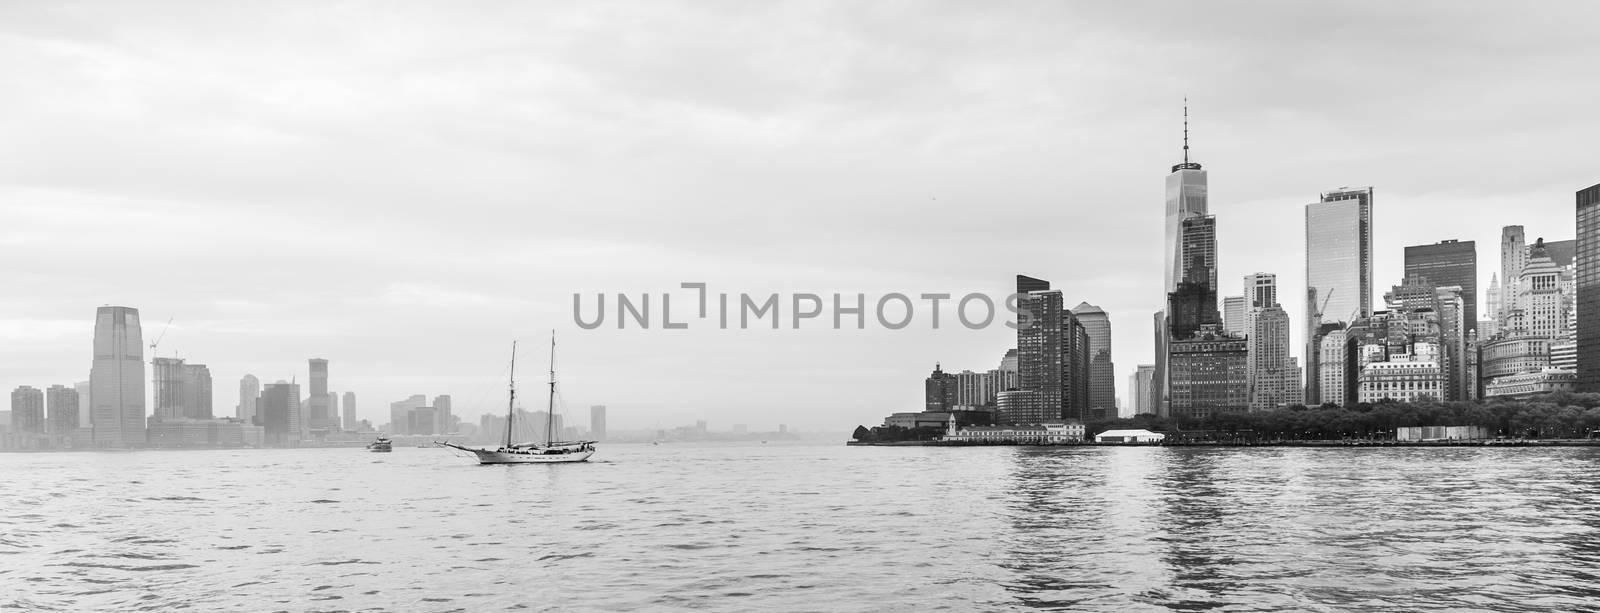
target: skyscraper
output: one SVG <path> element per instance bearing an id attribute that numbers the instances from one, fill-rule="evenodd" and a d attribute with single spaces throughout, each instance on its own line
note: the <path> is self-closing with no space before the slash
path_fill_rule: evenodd
<path id="1" fill-rule="evenodd" d="M 606 405 L 592 405 L 590 408 L 590 437 L 594 440 L 600 442 L 604 442 L 607 436 L 606 432 L 607 428 L 606 421 Z"/>
<path id="2" fill-rule="evenodd" d="M 1013 412 L 1002 412 L 996 417 L 1012 424 L 1069 419 L 1085 419 L 1089 406 L 1089 337 L 1082 323 L 1066 308 L 1060 290 L 1050 290 L 1046 281 L 1018 275 L 1019 308 L 1032 314 L 1031 325 L 1017 327 L 1019 389 L 1032 393 L 1027 407 L 1012 407 Z"/>
<path id="3" fill-rule="evenodd" d="M 185 364 L 183 368 L 184 378 L 183 384 L 184 412 L 183 416 L 192 419 L 213 419 L 213 393 L 212 380 L 208 366 L 201 364 Z"/>
<path id="4" fill-rule="evenodd" d="M 1517 282 L 1522 270 L 1527 263 L 1527 252 L 1524 229 L 1522 225 L 1510 225 L 1502 227 L 1501 250 L 1501 265 L 1498 277 L 1501 281 L 1499 303 L 1501 310 L 1490 314 L 1495 318 L 1500 327 L 1504 327 L 1505 310 L 1512 308 L 1517 292 Z"/>
<path id="5" fill-rule="evenodd" d="M 957 385 L 954 375 L 942 371 L 942 366 L 936 363 L 935 369 L 925 380 L 925 411 L 949 411 L 956 405 Z"/>
<path id="6" fill-rule="evenodd" d="M 1291 327 L 1289 315 L 1276 303 L 1264 307 L 1258 307 L 1247 340 L 1247 377 L 1249 384 L 1249 406 L 1251 411 L 1266 411 L 1303 402 L 1303 393 L 1299 367 L 1289 355 Z"/>
<path id="7" fill-rule="evenodd" d="M 452 399 L 450 395 L 436 395 L 433 405 L 437 412 L 436 414 L 438 421 L 436 428 L 436 433 L 443 434 L 449 433 L 453 431 L 453 422 Z"/>
<path id="8" fill-rule="evenodd" d="M 1214 294 L 1219 288 L 1217 272 L 1216 217 L 1211 215 L 1204 215 L 1186 218 L 1181 225 L 1182 231 L 1181 251 L 1185 267 L 1182 274 L 1182 281 L 1205 282 Z M 1197 267 L 1203 267 L 1207 276 L 1203 279 L 1194 278 Z M 1213 299 L 1213 309 L 1217 306 Z"/>
<path id="9" fill-rule="evenodd" d="M 236 408 L 236 417 L 247 423 L 255 423 L 256 408 L 261 389 L 260 379 L 251 374 L 247 374 L 241 378 L 239 388 L 239 402 Z"/>
<path id="10" fill-rule="evenodd" d="M 356 406 L 356 395 L 352 392 L 348 392 L 343 393 L 342 402 L 342 407 L 344 428 L 349 431 L 354 431 L 358 430 L 358 421 Z"/>
<path id="11" fill-rule="evenodd" d="M 141 327 L 137 308 L 105 306 L 97 309 L 94 343 L 94 358 L 90 376 L 93 419 L 93 445 L 104 447 L 143 446 L 146 441 L 145 392 Z"/>
<path id="12" fill-rule="evenodd" d="M 1330 326 L 1324 329 L 1325 324 L 1347 324 L 1358 318 L 1370 316 L 1372 311 L 1371 289 L 1373 256 L 1372 227 L 1373 187 L 1355 189 L 1345 188 L 1323 193 L 1319 202 L 1306 205 L 1306 356 L 1319 358 L 1314 361 L 1308 358 L 1306 403 L 1313 404 L 1328 402 L 1319 390 L 1322 373 L 1320 332 L 1344 326 Z M 1328 368 L 1344 368 L 1344 365 L 1328 364 Z"/>
<path id="13" fill-rule="evenodd" d="M 1183 161 L 1172 166 L 1165 180 L 1164 279 L 1161 297 L 1165 306 L 1171 293 L 1176 291 L 1190 262 L 1184 255 L 1184 224 L 1187 219 L 1208 215 L 1208 178 L 1200 163 L 1190 161 L 1187 100 L 1184 104 Z M 1155 314 L 1155 369 L 1152 382 L 1154 411 L 1163 417 L 1169 414 L 1169 392 L 1170 370 L 1168 366 L 1168 355 L 1170 351 L 1170 314 L 1164 309 Z"/>
<path id="14" fill-rule="evenodd" d="M 80 410 L 79 397 L 76 389 L 66 387 L 62 385 L 53 385 L 46 391 L 48 411 L 47 426 L 46 430 L 49 434 L 57 436 L 68 436 L 78 428 Z"/>
<path id="15" fill-rule="evenodd" d="M 1089 372 L 1089 408 L 1096 412 L 1095 417 L 1116 417 L 1115 371 L 1111 344 L 1112 336 L 1108 313 L 1099 307 L 1083 302 L 1071 311 L 1083 326 L 1088 336 L 1090 357 Z"/>
<path id="16" fill-rule="evenodd" d="M 151 360 L 153 413 L 157 420 L 172 420 L 185 417 L 185 364 L 182 359 L 156 357 Z"/>
<path id="17" fill-rule="evenodd" d="M 264 428 L 264 444 L 268 446 L 285 447 L 298 446 L 302 439 L 303 425 L 300 390 L 300 385 L 281 381 L 264 386 L 257 407 L 257 415 L 260 419 Z"/>
<path id="18" fill-rule="evenodd" d="M 24 385 L 14 389 L 11 394 L 11 424 L 12 430 L 20 434 L 37 437 L 46 433 L 47 429 L 44 394 L 41 390 Z"/>
<path id="19" fill-rule="evenodd" d="M 1276 274 L 1259 272 L 1244 276 L 1244 296 L 1246 300 L 1245 307 L 1250 308 L 1266 308 L 1278 304 L 1276 285 Z"/>
<path id="20" fill-rule="evenodd" d="M 328 397 L 328 360 L 319 358 L 308 359 L 310 378 L 310 386 L 306 409 L 307 425 L 308 430 L 325 432 L 332 428 L 331 402 Z"/>
<path id="21" fill-rule="evenodd" d="M 78 406 L 79 418 L 78 427 L 86 429 L 91 428 L 92 424 L 92 403 L 91 392 L 92 384 L 88 381 L 82 381 L 74 384 L 75 389 L 78 395 Z"/>
<path id="22" fill-rule="evenodd" d="M 1156 367 L 1152 364 L 1139 364 L 1131 378 L 1130 387 L 1130 393 L 1134 398 L 1132 414 L 1128 417 L 1143 414 L 1153 414 L 1155 410 L 1152 395 L 1151 385 Z"/>
<path id="23" fill-rule="evenodd" d="M 1404 273 L 1406 278 L 1423 277 L 1437 287 L 1456 286 L 1461 287 L 1465 310 L 1464 325 L 1468 332 L 1476 329 L 1478 311 L 1476 302 L 1477 288 L 1476 282 L 1477 268 L 1475 242 L 1469 241 L 1446 240 L 1432 245 L 1407 246 L 1404 250 Z"/>

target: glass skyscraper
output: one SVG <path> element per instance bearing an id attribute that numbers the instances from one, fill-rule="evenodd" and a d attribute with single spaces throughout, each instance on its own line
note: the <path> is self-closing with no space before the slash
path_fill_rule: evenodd
<path id="1" fill-rule="evenodd" d="M 1089 370 L 1089 406 L 1092 411 L 1101 412 L 1090 417 L 1116 417 L 1116 397 L 1114 363 L 1112 359 L 1111 336 L 1111 326 L 1108 314 L 1099 307 L 1084 302 L 1071 310 L 1083 326 L 1088 336 L 1090 357 Z"/>
<path id="2" fill-rule="evenodd" d="M 146 443 L 145 387 L 142 334 L 138 310 L 130 307 L 105 306 L 98 308 L 93 345 L 94 355 L 90 378 L 93 445 L 100 447 L 119 447 L 142 446 Z"/>
<path id="3" fill-rule="evenodd" d="M 1600 392 L 1600 183 L 1576 192 L 1576 218 L 1577 322 L 1576 340 L 1577 344 L 1577 392 Z"/>
<path id="4" fill-rule="evenodd" d="M 1475 330 L 1478 315 L 1476 298 L 1477 294 L 1476 278 L 1477 270 L 1475 243 L 1471 241 L 1446 240 L 1434 245 L 1406 246 L 1404 252 L 1404 272 L 1406 278 L 1423 277 L 1435 287 L 1459 286 L 1464 304 L 1464 326 L 1467 331 Z"/>
<path id="5" fill-rule="evenodd" d="M 1343 364 L 1322 364 L 1319 355 L 1319 330 L 1324 330 L 1324 324 L 1349 324 L 1356 319 L 1370 316 L 1372 312 L 1372 219 L 1373 187 L 1343 188 L 1322 194 L 1319 202 L 1306 205 L 1306 323 L 1307 389 L 1306 402 L 1313 405 L 1325 402 L 1319 388 L 1322 368 L 1343 368 Z"/>

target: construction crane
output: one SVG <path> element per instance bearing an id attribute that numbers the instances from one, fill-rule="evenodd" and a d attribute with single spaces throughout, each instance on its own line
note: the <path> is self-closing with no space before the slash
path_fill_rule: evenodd
<path id="1" fill-rule="evenodd" d="M 1320 322 L 1322 318 L 1333 293 L 1338 288 L 1330 288 L 1322 303 L 1315 313 L 1316 317 Z"/>
<path id="2" fill-rule="evenodd" d="M 154 360 L 157 347 L 163 338 L 168 329 L 169 329 L 173 319 L 169 317 L 169 320 L 164 327 L 156 339 L 150 343 L 149 348 L 151 353 L 152 361 Z"/>

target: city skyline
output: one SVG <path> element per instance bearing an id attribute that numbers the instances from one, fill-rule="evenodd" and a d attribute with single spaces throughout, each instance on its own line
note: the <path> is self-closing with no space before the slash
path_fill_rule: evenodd
<path id="1" fill-rule="evenodd" d="M 663 291 L 692 280 L 752 291 L 979 291 L 1002 297 L 1016 271 L 1050 279 L 1068 304 L 1093 303 L 1110 315 L 1120 399 L 1137 364 L 1153 362 L 1149 314 L 1160 308 L 1162 175 L 1182 159 L 1180 100 L 1190 98 L 1191 159 L 1210 171 L 1208 212 L 1217 215 L 1218 286 L 1230 296 L 1245 273 L 1274 273 L 1303 367 L 1303 205 L 1340 186 L 1375 186 L 1373 290 L 1400 282 L 1404 247 L 1455 239 L 1480 244 L 1476 305 L 1483 305 L 1502 225 L 1524 225 L 1527 244 L 1573 239 L 1572 193 L 1597 182 L 1587 156 L 1568 141 L 1586 129 L 1595 86 L 1574 78 L 1597 44 L 1558 26 L 1573 17 L 1511 10 L 1439 15 L 1422 7 L 1368 7 L 1319 23 L 1328 30 L 1419 34 L 1337 50 L 1289 36 L 1305 15 L 1285 8 L 1179 8 L 1130 16 L 1090 7 L 1052 7 L 1039 15 L 985 14 L 997 31 L 956 52 L 889 28 L 850 28 L 847 64 L 875 67 L 827 74 L 817 43 L 767 8 L 742 16 L 703 6 L 636 25 L 539 26 L 604 8 L 487 19 L 457 14 L 457 42 L 413 41 L 379 52 L 403 58 L 380 68 L 359 44 L 306 35 L 295 23 L 238 13 L 208 16 L 205 34 L 122 7 L 91 16 L 17 5 L 3 10 L 21 83 L 0 102 L 10 144 L 0 164 L 1 257 L 14 263 L 61 251 L 4 279 L 19 298 L 0 310 L 0 339 L 16 349 L 0 357 L 0 388 L 65 386 L 88 379 L 89 311 L 106 304 L 140 309 L 146 341 L 174 318 L 159 352 L 209 366 L 217 415 L 231 414 L 231 386 L 243 376 L 291 380 L 314 355 L 338 364 L 331 387 L 362 397 L 362 418 L 418 391 L 453 393 L 461 417 L 471 420 L 500 391 L 504 343 L 560 329 L 567 406 L 611 405 L 614 428 L 707 418 L 720 423 L 786 422 L 820 429 L 922 404 L 913 382 L 936 360 L 951 370 L 983 370 L 1016 339 L 1007 331 L 576 331 L 569 322 L 572 292 Z M 653 56 L 584 47 L 585 26 L 618 37 L 660 28 L 723 33 L 744 18 L 775 25 L 761 35 L 794 46 L 792 72 L 768 74 L 726 58 L 741 44 L 785 55 L 751 37 L 667 50 L 676 64 L 720 70 L 733 89 L 656 77 Z M 258 42 L 285 36 L 295 47 L 269 59 L 207 44 L 215 36 Z M 973 16 L 945 6 L 901 25 L 910 33 L 942 31 Z M 175 254 L 206 260 L 153 285 L 149 273 Z M 1148 77 L 1135 86 L 1102 73 L 1111 53 Z M 1255 73 L 1281 74 L 1285 57 L 1318 68 L 1267 84 Z M 407 31 L 426 17 L 402 12 L 377 32 Z M 752 217 L 733 232 L 720 225 L 733 210 Z M 253 250 L 219 228 L 251 228 Z M 1432 62 L 1457 68 L 1418 75 L 1405 67 Z M 1326 84 L 1361 80 L 1361 92 L 1328 92 Z M 554 47 L 518 50 L 533 31 Z M 713 386 L 726 395 L 709 401 L 688 391 Z M 1219 34 L 1200 43 L 1182 34 L 1196 28 Z M 446 118 L 484 116 L 492 130 Z M 1521 94 L 1484 93 L 1491 80 Z M 445 57 L 451 77 L 429 66 Z"/>

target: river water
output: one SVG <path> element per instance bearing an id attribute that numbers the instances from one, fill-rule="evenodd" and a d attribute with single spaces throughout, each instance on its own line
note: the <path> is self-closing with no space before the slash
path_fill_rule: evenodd
<path id="1" fill-rule="evenodd" d="M 576 465 L 480 466 L 442 449 L 403 448 L 386 455 L 339 449 L 102 453 L 0 454 L 0 609 L 91 611 L 590 611 L 692 609 L 711 611 L 1297 610 L 1330 611 L 1449 610 L 1546 611 L 1600 608 L 1600 449 L 1516 448 L 859 448 L 814 444 L 603 445 L 594 462 Z"/>

